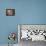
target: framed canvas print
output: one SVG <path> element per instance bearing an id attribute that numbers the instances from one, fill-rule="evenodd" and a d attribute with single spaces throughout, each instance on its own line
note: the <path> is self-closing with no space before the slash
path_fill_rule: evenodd
<path id="1" fill-rule="evenodd" d="M 6 16 L 15 16 L 15 9 L 6 9 Z"/>

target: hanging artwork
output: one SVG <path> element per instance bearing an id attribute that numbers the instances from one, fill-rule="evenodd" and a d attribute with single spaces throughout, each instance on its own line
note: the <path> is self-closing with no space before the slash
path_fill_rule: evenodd
<path id="1" fill-rule="evenodd" d="M 15 9 L 6 9 L 6 16 L 15 16 Z"/>

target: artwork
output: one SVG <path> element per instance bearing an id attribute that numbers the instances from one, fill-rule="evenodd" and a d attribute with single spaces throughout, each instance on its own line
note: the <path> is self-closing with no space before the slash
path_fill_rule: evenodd
<path id="1" fill-rule="evenodd" d="M 13 42 L 10 42 L 12 43 L 8 42 L 8 46 L 10 46 L 11 43 L 12 45 L 15 44 L 16 38 L 16 33 L 13 32 L 8 35 L 8 40 Z"/>
<path id="2" fill-rule="evenodd" d="M 14 33 L 10 33 L 8 37 L 9 40 L 13 39 L 15 42 L 16 34 Z"/>
<path id="3" fill-rule="evenodd" d="M 6 16 L 15 16 L 15 9 L 6 9 Z"/>

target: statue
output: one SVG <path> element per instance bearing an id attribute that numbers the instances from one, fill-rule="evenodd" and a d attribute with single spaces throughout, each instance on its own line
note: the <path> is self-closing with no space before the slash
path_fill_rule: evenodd
<path id="1" fill-rule="evenodd" d="M 11 39 L 13 43 L 14 42 L 16 38 L 16 34 L 13 32 L 9 34 L 8 38 L 11 42 Z M 8 41 L 8 46 L 9 46 L 10 43 Z M 13 44 L 12 42 L 11 44 Z"/>

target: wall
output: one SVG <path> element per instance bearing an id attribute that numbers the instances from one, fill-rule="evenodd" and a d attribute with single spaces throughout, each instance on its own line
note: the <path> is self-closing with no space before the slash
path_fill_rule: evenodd
<path id="1" fill-rule="evenodd" d="M 10 0 L 4 0 L 6 1 L 3 0 L 1 1 L 0 2 L 0 45 L 2 43 L 3 44 L 8 43 L 8 41 L 7 37 L 10 31 L 11 32 L 18 32 L 17 29 L 17 24 L 46 24 L 46 0 L 12 0 L 10 3 Z M 10 18 L 10 16 L 6 16 L 5 13 L 5 9 L 8 8 L 15 8 L 16 10 L 16 15 L 15 16 L 11 16 Z M 17 42 L 17 41 L 16 40 L 16 42 Z"/>

